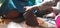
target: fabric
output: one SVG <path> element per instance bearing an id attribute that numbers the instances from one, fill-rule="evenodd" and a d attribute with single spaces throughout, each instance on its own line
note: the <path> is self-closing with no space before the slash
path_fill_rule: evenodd
<path id="1" fill-rule="evenodd" d="M 11 12 L 12 9 L 15 8 L 20 12 L 23 13 L 24 12 L 24 8 L 22 7 L 27 6 L 31 6 L 33 4 L 29 1 L 26 1 L 22 0 L 24 1 L 18 0 L 5 0 L 5 1 L 2 6 L 1 5 L 0 12 L 1 14 L 0 15 L 2 15 L 6 14 L 10 12 Z"/>
<path id="2" fill-rule="evenodd" d="M 35 0 L 35 4 L 39 4 L 44 1 L 42 0 Z"/>
<path id="3" fill-rule="evenodd" d="M 26 25 L 26 23 L 25 22 L 17 23 L 13 22 L 9 22 L 9 25 L 8 23 L 7 28 L 40 28 L 38 27 L 33 27 Z"/>
<path id="4" fill-rule="evenodd" d="M 30 5 L 29 1 L 24 2 L 16 0 L 13 0 L 14 3 L 19 12 L 24 12 L 24 8 L 22 7 L 26 6 L 30 6 Z M 20 3 L 20 4 L 19 5 L 19 3 Z"/>
<path id="5" fill-rule="evenodd" d="M 59 28 L 60 28 L 60 15 L 56 17 L 56 27 Z"/>
<path id="6" fill-rule="evenodd" d="M 12 10 L 12 11 L 6 14 L 5 13 L 5 18 L 9 19 L 18 17 L 19 15 L 20 17 L 20 13 L 16 10 Z"/>
<path id="7" fill-rule="evenodd" d="M 35 0 L 28 0 L 31 1 L 34 6 L 35 4 Z"/>

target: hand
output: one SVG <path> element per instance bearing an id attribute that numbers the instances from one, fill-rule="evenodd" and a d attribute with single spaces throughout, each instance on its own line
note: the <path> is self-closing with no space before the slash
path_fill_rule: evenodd
<path id="1" fill-rule="evenodd" d="M 26 11 L 32 11 L 38 9 L 38 7 L 34 6 L 25 6 L 24 9 Z"/>
<path id="2" fill-rule="evenodd" d="M 25 11 L 31 10 L 33 7 L 29 6 L 26 6 L 24 7 Z"/>
<path id="3" fill-rule="evenodd" d="M 56 14 L 52 12 L 53 13 L 50 13 L 43 16 L 47 18 L 50 17 L 48 18 L 53 18 L 57 15 Z"/>

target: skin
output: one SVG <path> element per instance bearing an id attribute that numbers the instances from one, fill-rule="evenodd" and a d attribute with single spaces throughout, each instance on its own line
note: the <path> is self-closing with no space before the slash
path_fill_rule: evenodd
<path id="1" fill-rule="evenodd" d="M 41 4 L 40 2 L 40 6 L 38 3 L 38 5 L 28 6 L 24 7 L 25 9 L 25 11 L 29 11 L 38 10 L 40 12 L 44 10 L 47 11 L 45 10 L 55 13 L 53 14 L 57 14 L 55 10 L 53 10 L 52 6 L 56 5 L 59 0 L 47 0 L 49 1 L 44 0 Z M 54 17 L 55 17 L 55 16 L 54 15 Z"/>
<path id="2" fill-rule="evenodd" d="M 47 10 L 47 8 L 51 8 L 53 5 L 57 4 L 58 1 L 60 0 L 48 0 L 48 1 L 43 1 L 42 3 L 40 3 L 40 5 L 26 6 L 26 7 L 24 7 L 25 9 L 24 17 L 26 20 L 27 23 L 31 21 L 35 21 L 37 24 L 40 26 L 39 24 L 38 24 L 39 22 L 38 23 L 36 19 L 37 19 L 37 16 L 34 16 L 34 13 L 32 12 L 33 10 L 38 10 L 39 12 L 43 10 Z M 30 19 L 29 21 L 28 19 Z M 32 24 L 30 24 L 31 26 Z M 32 22 L 32 23 L 35 24 Z M 33 19 L 31 20 L 31 19 Z M 49 10 L 50 11 L 50 10 Z M 30 15 L 31 14 L 31 15 Z M 29 18 L 28 17 L 29 17 Z M 30 18 L 31 17 L 31 18 Z M 34 18 L 33 17 L 34 17 Z M 28 25 L 29 25 L 29 24 Z M 35 25 L 34 26 L 35 26 Z"/>
<path id="3" fill-rule="evenodd" d="M 51 6 L 56 5 L 59 0 L 47 0 L 49 1 L 44 0 L 41 4 L 40 2 L 40 5 L 39 5 L 27 6 L 23 8 L 26 8 L 26 11 L 34 9 L 36 9 L 40 11 L 48 8 L 49 7 L 53 7 Z"/>

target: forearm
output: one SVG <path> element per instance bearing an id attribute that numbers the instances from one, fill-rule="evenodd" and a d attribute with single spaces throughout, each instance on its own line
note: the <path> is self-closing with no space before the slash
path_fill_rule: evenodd
<path id="1" fill-rule="evenodd" d="M 34 10 L 42 11 L 43 10 L 47 10 L 45 9 L 50 8 L 58 2 L 55 2 L 55 0 L 51 0 L 53 1 L 44 1 L 41 3 L 37 5 L 30 6 L 27 10 L 33 11 Z"/>
<path id="2" fill-rule="evenodd" d="M 41 10 L 45 9 L 54 5 L 54 2 L 52 1 L 43 1 L 43 2 L 37 5 L 35 5 L 31 6 L 31 10 L 33 7 L 33 9 L 37 9 Z"/>

